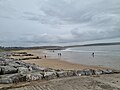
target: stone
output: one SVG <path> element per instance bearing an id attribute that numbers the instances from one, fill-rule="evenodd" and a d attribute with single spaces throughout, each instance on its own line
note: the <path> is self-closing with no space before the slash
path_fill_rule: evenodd
<path id="1" fill-rule="evenodd" d="M 113 71 L 108 69 L 106 70 L 102 70 L 103 72 L 103 74 L 113 74 Z"/>
<path id="2" fill-rule="evenodd" d="M 38 73 L 30 73 L 26 75 L 26 79 L 27 81 L 31 81 L 42 80 L 43 76 L 41 73 L 37 72 Z"/>
<path id="3" fill-rule="evenodd" d="M 86 74 L 85 75 L 89 76 L 90 75 L 94 75 L 94 70 L 90 69 L 86 70 L 85 71 Z"/>
<path id="4" fill-rule="evenodd" d="M 66 71 L 60 71 L 56 73 L 58 78 L 59 76 L 60 78 L 63 77 L 67 77 L 68 75 Z"/>
<path id="5" fill-rule="evenodd" d="M 95 75 L 99 75 L 103 74 L 103 71 L 101 70 L 95 70 Z"/>
<path id="6" fill-rule="evenodd" d="M 1 78 L 0 80 L 0 84 L 9 84 L 13 83 L 13 82 L 11 78 Z"/>
<path id="7" fill-rule="evenodd" d="M 77 72 L 77 76 L 81 76 L 86 75 L 85 71 L 81 70 L 78 70 Z"/>
<path id="8" fill-rule="evenodd" d="M 11 66 L 0 66 L 0 74 L 11 74 L 19 72 L 18 71 L 18 69 Z"/>
<path id="9" fill-rule="evenodd" d="M 18 67 L 18 73 L 25 74 L 23 73 L 28 73 L 29 71 L 29 69 L 25 67 Z"/>
<path id="10" fill-rule="evenodd" d="M 75 71 L 67 71 L 67 76 L 72 77 L 73 76 L 77 76 L 75 73 Z"/>
<path id="11" fill-rule="evenodd" d="M 78 76 L 82 76 L 85 75 L 89 76 L 90 75 L 94 75 L 94 73 L 95 75 L 94 70 L 90 69 L 86 70 L 78 70 L 77 73 Z"/>
<path id="12" fill-rule="evenodd" d="M 10 75 L 5 75 L 0 78 L 0 84 L 8 84 L 21 82 L 26 80 L 26 76 L 19 74 L 8 74 Z"/>
<path id="13" fill-rule="evenodd" d="M 16 68 L 19 67 L 20 67 L 22 66 L 15 62 L 11 62 L 9 63 L 8 64 L 8 65 Z"/>
<path id="14" fill-rule="evenodd" d="M 44 72 L 44 79 L 48 80 L 57 78 L 57 76 L 55 72 Z"/>
<path id="15" fill-rule="evenodd" d="M 45 68 L 34 65 L 31 65 L 32 70 L 34 70 L 45 71 L 47 69 Z"/>

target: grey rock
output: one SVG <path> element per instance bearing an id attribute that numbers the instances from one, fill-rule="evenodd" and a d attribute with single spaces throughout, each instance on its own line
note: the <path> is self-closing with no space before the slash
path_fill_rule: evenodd
<path id="1" fill-rule="evenodd" d="M 90 69 L 86 70 L 85 71 L 86 75 L 94 75 L 94 70 Z"/>
<path id="2" fill-rule="evenodd" d="M 13 67 L 17 67 L 15 68 L 20 67 L 23 65 L 19 65 L 19 64 L 15 62 L 10 62 L 8 65 Z"/>
<path id="3" fill-rule="evenodd" d="M 67 75 L 68 77 L 77 76 L 76 71 L 67 71 Z"/>
<path id="4" fill-rule="evenodd" d="M 77 76 L 81 76 L 86 75 L 86 72 L 82 70 L 78 70 L 77 72 Z"/>
<path id="5" fill-rule="evenodd" d="M 18 71 L 18 69 L 11 66 L 0 66 L 0 73 L 3 74 L 11 74 L 19 72 Z"/>
<path id="6" fill-rule="evenodd" d="M 44 79 L 48 80 L 57 78 L 57 76 L 55 72 L 44 72 Z"/>
<path id="7" fill-rule="evenodd" d="M 56 73 L 58 78 L 59 76 L 60 78 L 63 77 L 67 77 L 68 75 L 69 74 L 65 71 L 60 71 Z"/>
<path id="8" fill-rule="evenodd" d="M 103 74 L 103 71 L 101 70 L 95 70 L 95 75 L 99 75 Z"/>
<path id="9" fill-rule="evenodd" d="M 34 70 L 44 71 L 48 68 L 44 68 L 39 66 L 34 65 L 30 65 L 33 71 Z"/>
<path id="10" fill-rule="evenodd" d="M 107 69 L 108 70 L 102 70 L 103 72 L 103 74 L 111 74 L 115 73 L 111 70 Z"/>
<path id="11" fill-rule="evenodd" d="M 25 67 L 18 67 L 18 73 L 25 74 L 23 73 L 28 73 L 29 71 L 29 69 Z"/>
<path id="12" fill-rule="evenodd" d="M 78 70 L 77 73 L 78 76 L 82 76 L 85 75 L 89 76 L 90 75 L 94 75 L 94 73 L 95 75 L 94 70 L 90 69 L 86 70 Z"/>
<path id="13" fill-rule="evenodd" d="M 26 80 L 26 77 L 24 75 L 18 74 L 8 74 L 10 75 L 5 75 L 1 77 L 3 78 L 0 78 L 0 83 L 3 84 L 8 84 L 21 82 Z"/>
<path id="14" fill-rule="evenodd" d="M 41 73 L 37 72 L 38 73 L 30 73 L 26 75 L 26 80 L 29 81 L 42 80 L 43 76 Z"/>

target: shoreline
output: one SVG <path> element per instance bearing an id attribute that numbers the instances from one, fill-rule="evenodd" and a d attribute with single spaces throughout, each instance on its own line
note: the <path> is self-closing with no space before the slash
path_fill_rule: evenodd
<path id="1" fill-rule="evenodd" d="M 36 67 L 38 64 L 42 72 L 29 72 L 23 75 L 24 75 L 29 78 L 24 79 L 29 81 L 27 82 L 19 82 L 18 80 L 18 84 L 15 80 L 16 83 L 13 82 L 12 84 L 0 84 L 0 90 L 6 89 L 15 90 L 29 90 L 29 88 L 31 88 L 35 90 L 39 90 L 35 87 L 40 87 L 39 89 L 44 88 L 43 90 L 47 90 L 53 85 L 52 89 L 53 88 L 57 88 L 54 90 L 56 90 L 59 88 L 61 88 L 63 90 L 73 90 L 73 87 L 77 87 L 82 89 L 84 90 L 89 90 L 91 88 L 91 90 L 93 90 L 93 88 L 97 89 L 101 88 L 101 90 L 109 90 L 112 88 L 117 89 L 115 88 L 119 88 L 120 82 L 119 78 L 120 76 L 119 72 L 117 72 L 113 70 L 108 68 L 95 66 L 91 66 L 79 64 L 77 64 L 65 61 L 64 59 L 53 59 L 49 56 L 46 58 L 43 56 L 47 53 L 43 51 L 45 50 L 37 50 L 39 51 L 33 50 L 22 50 L 18 51 L 13 51 L 11 55 L 12 57 L 13 55 L 15 62 L 17 59 L 17 62 L 22 63 L 19 65 L 25 65 L 24 69 L 28 66 L 26 65 L 30 65 L 30 67 Z M 25 60 L 19 61 L 18 57 L 19 58 L 23 58 L 30 57 Z M 31 59 L 30 56 L 35 57 L 41 57 L 36 59 Z M 66 87 L 66 85 L 70 85 L 72 87 Z M 104 88 L 101 84 L 105 86 L 108 88 Z M 44 86 L 49 86 L 45 89 Z M 30 71 L 32 69 L 28 67 Z M 16 74 L 11 74 L 14 75 L 18 75 Z M 4 77 L 3 80 L 6 80 Z M 26 63 L 26 64 L 24 63 L 25 61 Z M 21 76 L 22 74 L 22 73 L 20 74 Z M 48 71 L 43 71 L 46 70 Z M 91 84 L 91 87 L 89 87 L 90 86 Z M 38 77 L 39 75 L 39 79 Z M 111 83 L 110 81 L 111 79 Z M 50 90 L 52 90 L 51 88 Z M 29 64 L 30 63 L 32 64 Z M 15 79 L 15 76 L 14 77 Z M 117 78 L 119 79 L 116 79 Z"/>
<path id="2" fill-rule="evenodd" d="M 21 60 L 24 62 L 33 64 L 38 65 L 42 67 L 44 67 L 56 69 L 71 70 L 76 70 L 91 69 L 95 69 L 93 70 L 98 69 L 112 69 L 110 68 L 101 66 L 89 65 L 79 64 L 67 61 L 64 59 L 58 58 L 51 56 L 47 56 L 47 58 L 44 57 L 45 54 L 46 56 L 46 50 L 40 49 L 38 50 L 22 50 L 24 53 L 24 51 L 31 54 L 36 55 L 34 56 L 38 56 L 42 59 L 37 59 L 25 60 Z"/>

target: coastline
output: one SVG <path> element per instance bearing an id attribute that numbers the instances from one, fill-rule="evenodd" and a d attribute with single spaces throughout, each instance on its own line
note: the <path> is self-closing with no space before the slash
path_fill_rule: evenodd
<path id="1" fill-rule="evenodd" d="M 32 81 L 28 82 L 24 82 L 9 84 L 0 84 L 0 90 L 29 90 L 30 88 L 34 90 L 54 90 L 59 90 L 57 89 L 61 88 L 61 90 L 80 90 L 78 89 L 87 90 L 110 90 L 114 89 L 116 90 L 120 89 L 120 78 L 119 80 L 120 74 L 115 72 L 116 73 L 109 73 L 107 72 L 105 75 L 106 70 L 111 70 L 109 71 L 113 70 L 108 68 L 96 66 L 91 66 L 79 64 L 72 63 L 68 62 L 63 59 L 56 58 L 48 56 L 45 59 L 44 55 L 46 55 L 47 51 L 42 49 L 43 50 L 27 50 L 13 51 L 12 54 L 13 58 L 14 56 L 14 60 L 19 60 L 20 58 L 20 62 L 26 62 L 26 64 L 31 63 L 31 65 L 35 65 L 36 66 L 38 65 L 43 68 L 45 67 L 46 68 L 49 70 L 50 68 L 59 72 L 56 73 L 60 75 L 62 73 L 58 71 L 58 69 L 61 71 L 63 70 L 64 72 L 68 71 L 78 71 L 77 73 L 80 73 L 78 72 L 84 70 L 90 70 L 84 72 L 88 72 L 91 70 L 97 71 L 98 70 L 102 70 L 102 73 L 105 73 L 103 74 L 91 74 L 87 76 L 87 74 L 82 76 L 82 73 L 79 77 L 79 74 L 77 74 L 77 76 L 72 75 L 74 76 L 65 77 L 67 76 L 56 78 L 50 79 L 44 79 L 42 78 L 39 80 Z M 41 58 L 34 59 L 30 58 L 29 55 L 33 57 L 39 56 Z M 32 74 L 27 73 L 30 75 L 38 75 L 38 73 L 30 73 Z M 26 59 L 21 61 L 20 57 L 21 58 L 25 57 L 23 58 L 29 57 Z M 48 70 L 48 72 L 44 72 L 43 70 L 45 76 L 45 73 L 50 73 Z M 67 73 L 67 75 L 69 75 L 68 72 Z M 52 73 L 54 72 L 50 72 Z M 34 79 L 33 77 L 32 79 Z M 51 89 L 52 87 L 53 89 Z"/>
<path id="2" fill-rule="evenodd" d="M 95 69 L 93 70 L 100 69 L 109 69 L 111 68 L 101 66 L 89 65 L 80 64 L 67 61 L 64 59 L 53 57 L 49 56 L 48 55 L 46 59 L 44 56 L 45 54 L 46 56 L 47 51 L 43 49 L 38 49 L 40 50 L 22 50 L 24 53 L 24 51 L 28 53 L 32 54 L 36 56 L 38 56 L 42 59 L 37 59 L 27 60 L 23 60 L 24 62 L 38 65 L 42 67 L 44 67 L 56 69 L 71 70 L 76 70 L 91 69 Z"/>

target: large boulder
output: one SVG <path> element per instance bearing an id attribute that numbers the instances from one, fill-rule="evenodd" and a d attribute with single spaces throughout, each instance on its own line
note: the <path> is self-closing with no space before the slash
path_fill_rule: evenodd
<path id="1" fill-rule="evenodd" d="M 72 77 L 73 76 L 77 76 L 76 71 L 70 70 L 72 71 L 67 71 L 67 76 Z"/>
<path id="2" fill-rule="evenodd" d="M 94 70 L 90 69 L 86 70 L 85 71 L 86 74 L 85 75 L 89 76 L 90 75 L 94 75 L 94 73 L 95 75 Z"/>
<path id="3" fill-rule="evenodd" d="M 30 65 L 30 66 L 32 69 L 33 70 L 44 71 L 48 68 L 44 68 L 39 66 L 34 65 Z"/>
<path id="4" fill-rule="evenodd" d="M 0 84 L 8 84 L 21 82 L 26 80 L 26 76 L 25 75 L 17 74 L 8 74 L 10 75 L 5 75 L 0 78 Z"/>
<path id="5" fill-rule="evenodd" d="M 86 69 L 88 70 L 79 70 L 77 71 L 77 75 L 80 76 L 87 75 L 85 76 L 94 75 L 95 74 L 94 70 L 90 69 Z"/>
<path id="6" fill-rule="evenodd" d="M 30 73 L 26 75 L 26 80 L 29 81 L 42 80 L 43 76 L 40 72 L 35 72 L 37 73 L 33 72 L 35 73 Z"/>
<path id="7" fill-rule="evenodd" d="M 113 70 L 107 69 L 106 70 L 102 70 L 103 74 L 113 74 L 114 73 Z"/>
<path id="8" fill-rule="evenodd" d="M 99 75 L 103 74 L 103 71 L 101 70 L 95 70 L 95 75 Z"/>
<path id="9" fill-rule="evenodd" d="M 83 70 L 78 70 L 77 72 L 77 76 L 81 76 L 86 75 L 86 72 Z"/>
<path id="10" fill-rule="evenodd" d="M 55 72 L 44 72 L 44 79 L 48 80 L 57 78 L 57 76 Z"/>
<path id="11" fill-rule="evenodd" d="M 18 69 L 11 66 L 0 66 L 0 74 L 13 74 L 18 72 Z"/>
<path id="12" fill-rule="evenodd" d="M 16 68 L 19 67 L 23 66 L 17 63 L 12 61 L 13 62 L 9 62 L 8 65 Z"/>
<path id="13" fill-rule="evenodd" d="M 13 80 L 10 78 L 1 78 L 0 80 L 0 84 L 9 84 L 13 83 Z"/>
<path id="14" fill-rule="evenodd" d="M 56 73 L 57 75 L 57 77 L 62 78 L 63 77 L 67 77 L 68 75 L 69 74 L 65 71 L 60 71 Z"/>
<path id="15" fill-rule="evenodd" d="M 28 73 L 29 72 L 29 68 L 25 67 L 18 67 L 18 73 L 25 74 L 23 73 Z"/>

